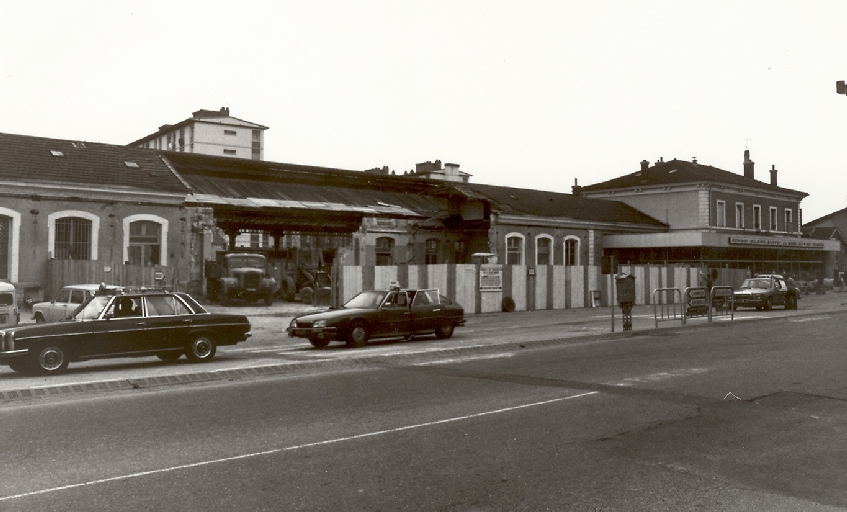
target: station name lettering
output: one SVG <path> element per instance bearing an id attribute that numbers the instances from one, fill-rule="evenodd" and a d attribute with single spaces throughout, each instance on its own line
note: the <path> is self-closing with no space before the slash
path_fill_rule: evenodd
<path id="1" fill-rule="evenodd" d="M 810 248 L 823 249 L 824 247 L 824 242 L 820 241 L 792 240 L 786 240 L 762 238 L 738 237 L 729 237 L 729 243 L 732 244 L 755 245 L 759 246 L 782 247 Z"/>

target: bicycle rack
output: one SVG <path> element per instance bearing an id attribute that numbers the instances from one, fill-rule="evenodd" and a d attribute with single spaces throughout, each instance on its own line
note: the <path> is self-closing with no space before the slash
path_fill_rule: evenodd
<path id="1" fill-rule="evenodd" d="M 730 320 L 734 320 L 734 313 L 735 307 L 734 292 L 731 286 L 715 286 L 711 289 L 710 300 L 711 307 L 709 313 L 709 321 L 711 321 L 713 316 L 730 316 Z"/>
<path id="2" fill-rule="evenodd" d="M 676 288 L 658 288 L 653 291 L 652 302 L 654 309 L 654 318 L 657 329 L 660 322 L 671 321 L 681 321 L 682 325 L 686 325 L 686 320 L 684 306 L 680 290 Z M 668 294 L 670 294 L 670 300 L 668 300 Z"/>

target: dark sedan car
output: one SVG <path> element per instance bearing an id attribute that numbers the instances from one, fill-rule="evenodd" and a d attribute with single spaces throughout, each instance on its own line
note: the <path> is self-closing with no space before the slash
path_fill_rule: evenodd
<path id="1" fill-rule="evenodd" d="M 781 276 L 771 275 L 760 275 L 754 278 L 745 279 L 739 289 L 734 292 L 734 307 L 754 307 L 758 310 L 770 310 L 773 306 L 782 305 L 786 309 L 797 309 L 797 301 L 799 297 L 794 286 L 790 286 Z"/>
<path id="2" fill-rule="evenodd" d="M 394 289 L 385 291 L 364 291 L 357 295 L 339 309 L 294 318 L 288 329 L 289 336 L 308 338 L 312 345 L 321 348 L 335 340 L 344 341 L 351 347 L 365 346 L 369 339 L 400 337 L 409 338 L 416 335 L 433 334 L 440 339 L 452 337 L 455 327 L 465 324 L 463 307 L 433 289 L 423 290 L 407 290 Z"/>
<path id="3" fill-rule="evenodd" d="M 174 361 L 184 354 L 193 362 L 204 362 L 213 359 L 218 345 L 233 345 L 250 337 L 250 325 L 246 316 L 231 314 L 210 314 L 188 294 L 159 292 L 118 295 L 97 295 L 87 300 L 67 319 L 57 323 L 29 325 L 0 331 L 0 364 L 9 365 L 14 371 L 50 374 L 64 371 L 70 362 L 101 358 L 156 356 L 165 361 Z"/>

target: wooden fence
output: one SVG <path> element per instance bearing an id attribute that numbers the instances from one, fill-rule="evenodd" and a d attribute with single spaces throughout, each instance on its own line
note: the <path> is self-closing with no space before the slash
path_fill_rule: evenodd
<path id="1" fill-rule="evenodd" d="M 49 260 L 47 264 L 47 277 L 44 295 L 44 300 L 52 300 L 64 286 L 77 284 L 102 283 L 113 285 L 139 287 L 163 287 L 172 288 L 173 274 L 172 269 L 165 267 L 151 267 L 135 266 L 122 263 L 112 263 L 99 260 L 93 261 Z"/>
<path id="2" fill-rule="evenodd" d="M 579 308 L 611 305 L 613 288 L 615 284 L 614 276 L 602 273 L 601 266 L 547 266 L 531 267 L 519 265 L 504 265 L 442 264 L 437 265 L 361 266 L 341 266 L 333 268 L 333 306 L 339 306 L 363 290 L 386 289 L 394 282 L 405 288 L 438 288 L 441 293 L 462 304 L 467 313 L 483 313 L 501 311 L 506 302 L 517 311 Z M 704 286 L 700 267 L 641 265 L 637 266 L 621 265 L 619 269 L 620 274 L 635 276 L 636 305 L 651 305 L 653 290 L 660 288 L 678 288 L 682 293 L 687 287 Z M 746 270 L 720 269 L 714 285 L 737 288 L 746 276 Z M 484 270 L 485 284 L 480 286 L 480 270 Z"/>

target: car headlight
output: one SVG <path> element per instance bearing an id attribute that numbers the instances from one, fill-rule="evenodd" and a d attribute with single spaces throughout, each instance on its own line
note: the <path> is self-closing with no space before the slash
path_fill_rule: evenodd
<path id="1" fill-rule="evenodd" d="M 314 321 L 313 328 L 325 328 L 326 326 L 326 320 L 319 320 L 315 322 Z"/>
<path id="2" fill-rule="evenodd" d="M 289 327 L 294 328 L 298 327 L 297 326 L 297 320 L 295 317 L 290 323 Z"/>

